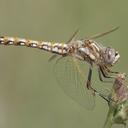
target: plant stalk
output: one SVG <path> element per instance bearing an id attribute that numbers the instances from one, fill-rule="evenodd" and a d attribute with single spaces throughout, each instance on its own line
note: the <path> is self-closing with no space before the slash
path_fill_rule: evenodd
<path id="1" fill-rule="evenodd" d="M 113 110 L 114 110 L 112 106 L 110 109 L 109 107 L 109 111 L 107 115 L 106 120 L 104 124 L 103 128 L 111 128 L 113 124 L 113 120 L 112 122 L 113 118 Z"/>

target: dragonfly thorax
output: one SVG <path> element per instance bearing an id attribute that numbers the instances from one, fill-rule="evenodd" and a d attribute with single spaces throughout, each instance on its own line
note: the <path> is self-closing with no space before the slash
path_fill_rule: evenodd
<path id="1" fill-rule="evenodd" d="M 95 53 L 98 52 L 94 50 L 93 52 L 92 46 L 90 46 L 86 45 L 84 41 L 79 40 L 75 42 L 74 45 L 74 50 L 75 48 L 73 55 L 75 55 L 76 58 L 80 60 L 86 61 L 90 63 L 91 62 L 96 61 L 97 57 L 98 55 L 99 57 L 99 53 Z"/>
<path id="2" fill-rule="evenodd" d="M 89 62 L 90 63 L 95 63 L 97 65 L 101 65 L 112 66 L 117 62 L 120 57 L 119 52 L 114 49 L 110 47 L 104 47 L 100 45 L 96 42 L 92 40 L 88 40 L 82 41 L 83 40 L 78 40 L 74 42 L 73 42 L 72 46 L 74 47 L 74 51 L 73 54 L 77 59 Z"/>

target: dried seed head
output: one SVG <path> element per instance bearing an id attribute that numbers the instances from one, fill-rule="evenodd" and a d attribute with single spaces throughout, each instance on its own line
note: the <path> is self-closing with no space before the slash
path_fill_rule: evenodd
<path id="1" fill-rule="evenodd" d="M 113 91 L 113 92 L 111 96 L 112 96 L 112 99 L 117 103 L 115 104 L 121 103 L 128 99 L 128 87 L 124 84 L 126 76 L 126 74 L 124 73 L 120 74 L 122 73 L 118 74 L 117 75 L 115 79 L 115 83 L 114 81 L 113 88 L 112 87 Z"/>

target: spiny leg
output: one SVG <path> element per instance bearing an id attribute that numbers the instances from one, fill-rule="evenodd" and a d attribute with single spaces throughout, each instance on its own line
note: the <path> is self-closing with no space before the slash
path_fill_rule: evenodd
<path id="1" fill-rule="evenodd" d="M 96 92 L 98 94 L 97 90 L 94 89 L 91 85 L 92 72 L 92 67 L 90 67 L 89 70 L 87 81 L 86 85 L 88 90 L 91 90 L 93 93 L 94 96 Z"/>
<path id="2" fill-rule="evenodd" d="M 99 92 L 91 86 L 91 82 L 92 74 L 92 67 L 90 67 L 89 70 L 88 77 L 86 85 L 89 91 L 90 90 L 91 90 L 93 95 L 95 96 L 96 95 L 100 96 L 102 98 L 108 102 L 109 103 L 111 99 L 109 99 L 109 97 Z"/>
<path id="3" fill-rule="evenodd" d="M 92 68 L 89 68 L 88 76 L 87 83 L 87 88 L 90 89 L 91 87 L 91 82 L 92 72 Z"/>
<path id="4" fill-rule="evenodd" d="M 99 67 L 98 68 L 98 72 L 100 81 L 107 83 L 112 83 L 114 81 L 108 81 L 103 79 L 102 76 L 105 78 L 114 78 L 114 76 L 109 76 L 107 72 L 108 71 L 105 71 L 101 66 Z"/>
<path id="5" fill-rule="evenodd" d="M 103 66 L 106 68 L 107 72 L 117 74 L 120 72 L 112 71 L 106 66 Z"/>
<path id="6" fill-rule="evenodd" d="M 98 95 L 108 102 L 109 102 L 109 98 L 106 96 L 102 94 L 92 87 L 91 85 L 92 71 L 92 67 L 90 67 L 89 70 L 88 77 L 86 85 L 89 91 L 90 90 L 91 90 L 93 95 Z"/>
<path id="7" fill-rule="evenodd" d="M 111 101 L 116 103 L 117 102 L 113 100 L 110 96 L 110 95 L 103 94 L 98 92 L 95 93 L 98 95 L 103 99 L 108 102 L 109 105 Z"/>
<path id="8" fill-rule="evenodd" d="M 106 95 L 104 95 L 98 92 L 95 93 L 100 96 L 102 98 L 109 103 L 111 99 Z"/>
<path id="9" fill-rule="evenodd" d="M 105 78 L 115 78 L 115 77 L 108 74 L 109 73 L 107 69 L 105 68 L 107 67 L 101 66 L 99 67 L 102 74 Z"/>
<path id="10" fill-rule="evenodd" d="M 98 73 L 100 81 L 104 82 L 104 80 L 103 80 L 100 68 L 98 68 Z"/>
<path id="11" fill-rule="evenodd" d="M 102 76 L 103 75 L 100 69 L 98 69 L 98 72 L 100 81 L 107 83 L 113 83 L 113 81 L 108 81 L 103 79 Z"/>

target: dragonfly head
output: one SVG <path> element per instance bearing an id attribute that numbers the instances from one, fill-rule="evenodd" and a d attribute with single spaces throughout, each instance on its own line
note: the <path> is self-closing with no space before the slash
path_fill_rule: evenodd
<path id="1" fill-rule="evenodd" d="M 104 52 L 103 56 L 105 64 L 112 66 L 117 62 L 120 57 L 120 54 L 118 53 L 119 52 L 114 49 L 109 47 L 107 47 Z"/>

